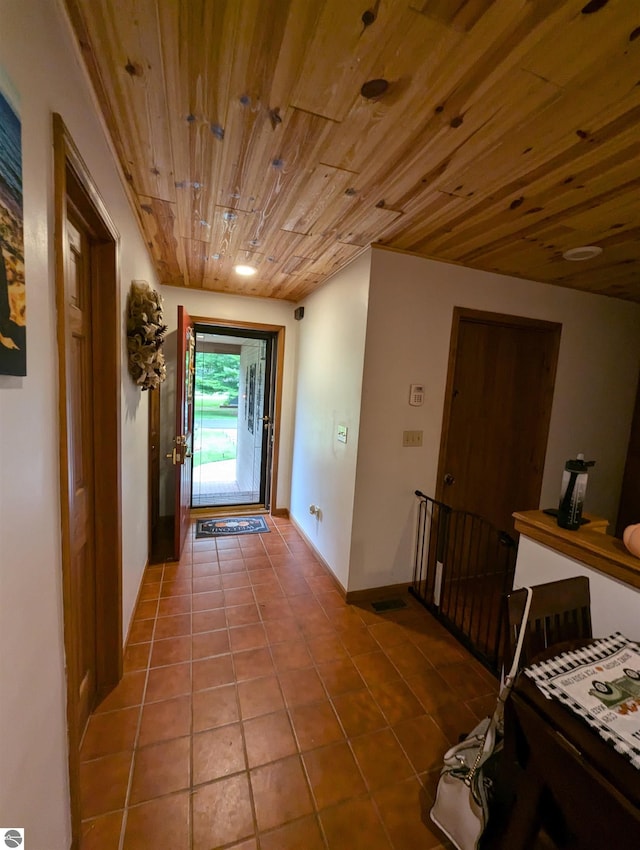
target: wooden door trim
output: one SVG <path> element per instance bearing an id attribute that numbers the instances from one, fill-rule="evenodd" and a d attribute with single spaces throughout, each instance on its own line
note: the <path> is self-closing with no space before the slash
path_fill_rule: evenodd
<path id="1" fill-rule="evenodd" d="M 176 434 L 175 451 L 180 454 L 180 463 L 174 463 L 173 469 L 175 480 L 174 550 L 173 555 L 175 561 L 179 561 L 188 535 L 192 495 L 192 465 L 185 461 L 187 451 L 193 449 L 194 407 L 194 384 L 195 324 L 188 311 L 183 305 L 178 305 L 177 312 L 176 363 L 174 427 Z M 190 436 L 185 445 L 180 445 L 177 440 L 180 436 L 185 438 Z M 188 477 L 188 495 L 185 484 Z"/>
<path id="2" fill-rule="evenodd" d="M 555 322 L 506 314 L 490 312 L 455 306 L 453 310 L 452 325 L 443 414 L 435 497 L 438 501 L 445 501 L 444 479 L 453 396 L 456 360 L 458 352 L 459 329 L 462 321 L 494 324 L 498 326 L 517 327 L 540 330 L 542 332 L 553 333 L 555 338 L 555 349 L 553 353 L 554 367 L 552 372 L 555 376 L 558 358 L 562 325 Z M 548 403 L 547 418 L 547 431 L 550 420 L 552 404 L 552 397 Z"/>
<path id="3" fill-rule="evenodd" d="M 258 331 L 275 334 L 277 350 L 276 363 L 276 373 L 274 381 L 274 420 L 273 443 L 270 490 L 270 513 L 277 511 L 277 483 L 278 475 L 283 385 L 285 334 L 285 326 L 227 319 L 219 319 L 192 315 L 191 319 L 195 325 L 200 324 Z"/>
<path id="4" fill-rule="evenodd" d="M 79 748 L 82 731 L 77 721 L 77 629 L 72 610 L 71 546 L 72 534 L 70 508 L 72 486 L 70 464 L 70 369 L 65 295 L 67 198 L 71 196 L 96 237 L 91 249 L 92 266 L 91 289 L 95 317 L 92 324 L 94 380 L 93 409 L 95 442 L 94 479 L 94 513 L 101 518 L 95 525 L 96 613 L 96 687 L 99 699 L 112 689 L 122 676 L 122 612 L 120 380 L 121 362 L 121 324 L 118 264 L 119 236 L 88 170 L 60 116 L 53 114 L 54 165 L 54 234 L 57 323 L 60 499 L 64 642 L 66 658 L 67 720 L 72 842 L 72 847 L 80 846 Z"/>

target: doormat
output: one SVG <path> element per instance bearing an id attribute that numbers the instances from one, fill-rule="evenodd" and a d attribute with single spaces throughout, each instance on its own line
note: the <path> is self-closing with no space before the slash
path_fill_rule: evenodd
<path id="1" fill-rule="evenodd" d="M 196 538 L 204 538 L 220 536 L 226 536 L 253 533 L 269 533 L 270 530 L 263 516 L 256 517 L 234 517 L 211 519 L 198 520 L 196 530 Z"/>

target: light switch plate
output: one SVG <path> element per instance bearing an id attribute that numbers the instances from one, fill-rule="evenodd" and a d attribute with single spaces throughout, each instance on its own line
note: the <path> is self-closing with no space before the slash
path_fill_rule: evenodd
<path id="1" fill-rule="evenodd" d="M 417 431 L 403 431 L 403 447 L 421 447 L 423 443 L 423 433 L 422 429 Z"/>
<path id="2" fill-rule="evenodd" d="M 348 430 L 347 426 L 342 425 L 338 425 L 337 430 L 337 440 L 340 442 L 345 443 L 347 442 Z"/>

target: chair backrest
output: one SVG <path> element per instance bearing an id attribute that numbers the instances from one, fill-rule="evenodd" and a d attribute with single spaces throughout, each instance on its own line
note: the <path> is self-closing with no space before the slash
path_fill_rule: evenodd
<path id="1" fill-rule="evenodd" d="M 533 593 L 521 658 L 520 667 L 526 666 L 538 653 L 561 642 L 592 637 L 589 580 L 586 575 L 532 586 Z M 508 624 L 507 635 L 506 660 L 512 657 L 526 601 L 526 589 L 519 589 L 510 593 L 507 598 L 507 618 Z"/>

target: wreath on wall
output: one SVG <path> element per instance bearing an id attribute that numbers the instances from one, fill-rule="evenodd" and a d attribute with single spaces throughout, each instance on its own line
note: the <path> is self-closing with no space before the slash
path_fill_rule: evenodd
<path id="1" fill-rule="evenodd" d="M 127 344 L 130 376 L 142 390 L 157 388 L 166 379 L 166 368 L 162 346 L 167 328 L 163 321 L 162 298 L 146 281 L 133 281 L 129 292 L 127 306 Z"/>

